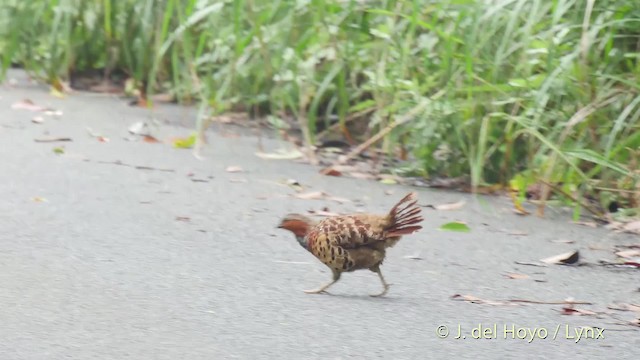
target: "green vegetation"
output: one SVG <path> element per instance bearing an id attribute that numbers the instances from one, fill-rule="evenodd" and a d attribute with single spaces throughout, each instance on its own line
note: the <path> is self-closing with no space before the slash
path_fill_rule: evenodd
<path id="1" fill-rule="evenodd" d="M 182 102 L 195 102 L 214 115 L 240 107 L 260 116 L 271 115 L 275 125 L 279 114 L 290 114 L 301 120 L 305 140 L 313 143 L 326 121 L 365 118 L 373 134 L 417 106 L 425 106 L 416 118 L 390 132 L 379 146 L 392 155 L 400 144 L 417 159 L 406 171 L 426 176 L 470 176 L 473 185 L 512 184 L 523 191 L 532 183 L 554 184 L 564 200 L 595 194 L 605 203 L 614 198 L 624 207 L 638 207 L 640 140 L 640 9 L 634 0 L 415 0 L 411 1 L 323 0 L 271 1 L 241 0 L 230 1 L 200 0 L 61 0 L 39 1 L 4 0 L 0 12 L 0 51 L 3 70 L 14 63 L 56 86 L 72 74 L 90 69 L 119 70 L 133 79 L 144 95 L 169 90 Z"/>

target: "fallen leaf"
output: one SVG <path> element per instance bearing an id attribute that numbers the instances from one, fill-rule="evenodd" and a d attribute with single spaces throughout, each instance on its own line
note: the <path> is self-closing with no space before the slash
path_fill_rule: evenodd
<path id="1" fill-rule="evenodd" d="M 599 225 L 595 222 L 591 221 L 575 221 L 574 224 L 581 225 L 593 228 L 597 228 L 598 226 Z"/>
<path id="2" fill-rule="evenodd" d="M 514 263 L 519 265 L 532 266 L 541 267 L 545 267 L 548 265 L 538 263 L 528 262 L 515 261 Z"/>
<path id="3" fill-rule="evenodd" d="M 640 304 L 635 304 L 620 303 L 616 304 L 612 304 L 606 307 L 613 310 L 624 311 L 630 311 L 640 313 Z"/>
<path id="4" fill-rule="evenodd" d="M 44 122 L 44 118 L 41 116 L 36 116 L 34 117 L 33 117 L 31 121 L 34 123 L 39 124 L 45 123 Z"/>
<path id="5" fill-rule="evenodd" d="M 303 156 L 301 152 L 296 149 L 293 149 L 288 151 L 284 150 L 280 150 L 273 153 L 256 152 L 255 155 L 263 159 L 282 160 L 291 160 L 299 158 Z"/>
<path id="6" fill-rule="evenodd" d="M 45 115 L 51 116 L 60 117 L 63 115 L 63 111 L 61 110 L 45 109 L 44 112 Z"/>
<path id="7" fill-rule="evenodd" d="M 35 138 L 34 141 L 37 142 L 65 142 L 72 141 L 72 139 L 67 137 L 44 137 L 40 138 Z"/>
<path id="8" fill-rule="evenodd" d="M 589 310 L 575 308 L 572 306 L 562 307 L 562 314 L 565 315 L 597 315 L 597 313 Z"/>
<path id="9" fill-rule="evenodd" d="M 471 295 L 466 295 L 456 294 L 452 296 L 451 295 L 451 299 L 458 300 L 460 300 L 471 303 L 483 304 L 494 305 L 517 305 L 515 304 L 510 304 L 507 302 L 482 299 Z"/>
<path id="10" fill-rule="evenodd" d="M 148 128 L 147 124 L 143 121 L 139 121 L 130 125 L 128 129 L 131 134 L 136 135 L 149 135 L 148 132 Z"/>
<path id="11" fill-rule="evenodd" d="M 47 202 L 49 201 L 45 198 L 41 197 L 32 197 L 31 200 L 35 202 Z"/>
<path id="12" fill-rule="evenodd" d="M 360 179 L 367 180 L 373 179 L 376 177 L 372 174 L 361 172 L 349 172 L 348 175 L 356 179 Z"/>
<path id="13" fill-rule="evenodd" d="M 418 253 L 411 255 L 407 255 L 402 258 L 408 259 L 415 260 L 423 260 L 423 258 L 419 256 L 419 253 Z"/>
<path id="14" fill-rule="evenodd" d="M 383 184 L 391 185 L 396 184 L 398 183 L 396 179 L 390 178 L 384 178 L 379 181 L 379 182 Z"/>
<path id="15" fill-rule="evenodd" d="M 332 168 L 324 172 L 321 172 L 325 175 L 329 176 L 333 176 L 337 177 L 342 176 L 342 173 L 339 171 L 335 169 Z"/>
<path id="16" fill-rule="evenodd" d="M 444 224 L 438 228 L 439 230 L 446 231 L 466 232 L 470 232 L 471 229 L 463 222 L 455 221 Z"/>
<path id="17" fill-rule="evenodd" d="M 450 297 L 451 299 L 460 300 L 472 303 L 486 304 L 495 305 L 516 305 L 524 303 L 527 304 L 534 304 L 557 305 L 570 305 L 570 306 L 578 304 L 587 305 L 592 305 L 591 302 L 580 301 L 576 301 L 572 299 L 566 299 L 563 301 L 543 301 L 523 299 L 495 300 L 488 300 L 479 298 L 471 295 L 466 295 L 456 294 Z"/>
<path id="18" fill-rule="evenodd" d="M 159 143 L 160 141 L 156 138 L 150 135 L 144 135 L 142 138 L 143 142 L 150 143 Z"/>
<path id="19" fill-rule="evenodd" d="M 14 109 L 19 109 L 31 111 L 36 112 L 47 110 L 47 108 L 42 106 L 36 105 L 34 102 L 29 99 L 24 99 L 20 101 L 12 104 L 11 108 Z"/>
<path id="20" fill-rule="evenodd" d="M 640 250 L 636 249 L 628 249 L 630 250 L 625 250 L 616 252 L 615 255 L 616 255 L 623 258 L 632 259 L 638 257 L 640 257 Z"/>
<path id="21" fill-rule="evenodd" d="M 639 233 L 640 235 L 640 221 L 633 221 L 625 224 L 622 228 L 623 231 L 633 233 Z"/>
<path id="22" fill-rule="evenodd" d="M 573 264 L 579 261 L 579 250 L 570 252 L 564 253 L 546 258 L 539 260 L 548 264 Z"/>
<path id="23" fill-rule="evenodd" d="M 572 244 L 576 242 L 574 240 L 564 239 L 555 239 L 557 240 L 552 240 L 551 242 L 555 243 Z"/>
<path id="24" fill-rule="evenodd" d="M 518 230 L 513 230 L 506 232 L 510 235 L 517 236 L 528 236 L 528 233 L 524 231 Z"/>
<path id="25" fill-rule="evenodd" d="M 192 219 L 190 217 L 182 216 L 176 216 L 175 219 L 177 221 L 188 222 Z"/>
<path id="26" fill-rule="evenodd" d="M 232 173 L 243 172 L 243 168 L 239 166 L 229 166 L 224 170 L 227 172 Z"/>
<path id="27" fill-rule="evenodd" d="M 524 274 L 512 273 L 508 273 L 504 275 L 510 279 L 525 279 L 529 278 L 529 275 Z"/>
<path id="28" fill-rule="evenodd" d="M 105 142 L 105 143 L 110 141 L 109 138 L 102 136 L 98 136 L 97 139 L 100 142 Z"/>
<path id="29" fill-rule="evenodd" d="M 291 187 L 298 192 L 302 191 L 304 190 L 302 186 L 297 180 L 293 179 L 287 179 L 285 183 L 289 186 Z"/>
<path id="30" fill-rule="evenodd" d="M 446 211 L 455 210 L 461 209 L 467 203 L 463 200 L 460 200 L 460 201 L 452 203 L 447 203 L 433 206 L 437 210 L 442 210 Z"/>
<path id="31" fill-rule="evenodd" d="M 180 148 L 185 149 L 193 147 L 196 141 L 196 136 L 198 135 L 194 133 L 189 136 L 190 137 L 184 138 L 177 138 L 173 140 L 174 147 L 176 148 Z"/>
<path id="32" fill-rule="evenodd" d="M 55 153 L 58 154 L 64 154 L 64 148 L 62 147 L 55 147 L 51 150 Z"/>

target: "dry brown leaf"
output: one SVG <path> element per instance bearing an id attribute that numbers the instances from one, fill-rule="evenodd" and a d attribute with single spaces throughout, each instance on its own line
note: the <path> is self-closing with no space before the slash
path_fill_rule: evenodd
<path id="1" fill-rule="evenodd" d="M 624 250 L 616 252 L 615 255 L 616 255 L 623 258 L 632 259 L 638 257 L 640 257 L 640 249 L 631 249 L 627 250 Z"/>
<path id="2" fill-rule="evenodd" d="M 575 251 L 569 252 L 545 258 L 540 260 L 541 261 L 548 264 L 573 264 L 579 261 L 579 251 L 577 250 Z"/>
<path id="3" fill-rule="evenodd" d="M 592 316 L 594 315 L 598 315 L 597 313 L 592 311 L 583 309 L 575 308 L 572 306 L 562 307 L 562 314 L 565 315 L 588 315 Z"/>
<path id="4" fill-rule="evenodd" d="M 153 136 L 147 134 L 142 137 L 143 142 L 150 143 L 159 143 L 160 141 L 156 138 Z"/>
<path id="5" fill-rule="evenodd" d="M 447 203 L 433 206 L 437 210 L 441 210 L 445 211 L 456 210 L 461 209 L 467 203 L 463 200 L 460 200 L 460 201 L 452 203 Z"/>
<path id="6" fill-rule="evenodd" d="M 244 171 L 242 167 L 238 166 L 228 166 L 225 170 L 226 172 L 233 173 L 242 172 Z"/>
<path id="7" fill-rule="evenodd" d="M 188 222 L 192 219 L 190 217 L 182 216 L 176 216 L 175 219 L 177 221 Z"/>
<path id="8" fill-rule="evenodd" d="M 333 176 L 337 177 L 342 176 L 342 173 L 339 171 L 333 168 L 331 168 L 324 172 L 321 173 L 328 176 Z"/>
<path id="9" fill-rule="evenodd" d="M 528 279 L 529 277 L 529 275 L 516 273 L 509 273 L 505 274 L 505 276 L 510 279 Z"/>

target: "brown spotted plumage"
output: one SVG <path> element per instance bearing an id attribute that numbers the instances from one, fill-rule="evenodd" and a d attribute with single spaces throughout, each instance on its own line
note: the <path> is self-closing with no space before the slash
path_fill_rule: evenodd
<path id="1" fill-rule="evenodd" d="M 377 273 L 384 287 L 382 292 L 373 296 L 383 296 L 388 290 L 390 285 L 386 282 L 381 272 L 380 267 L 386 255 L 386 249 L 393 246 L 400 240 L 401 236 L 410 234 L 423 228 L 417 224 L 424 220 L 421 216 L 415 193 L 409 193 L 392 208 L 389 213 L 384 215 L 366 214 L 355 214 L 330 217 L 316 223 L 308 217 L 298 214 L 289 214 L 283 219 L 278 227 L 291 231 L 301 245 L 331 269 L 333 276 L 332 281 L 315 290 L 304 290 L 308 293 L 318 293 L 322 292 L 339 280 L 342 273 L 363 269 L 367 269 Z"/>

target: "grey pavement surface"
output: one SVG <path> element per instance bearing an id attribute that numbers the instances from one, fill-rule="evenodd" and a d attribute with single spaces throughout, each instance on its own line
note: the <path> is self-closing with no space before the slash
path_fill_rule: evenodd
<path id="1" fill-rule="evenodd" d="M 190 150 L 174 149 L 170 145 L 127 141 L 129 124 L 154 118 L 162 123 L 152 130 L 160 140 L 191 133 L 194 110 L 164 104 L 153 112 L 128 106 L 125 101 L 109 96 L 78 93 L 63 99 L 52 97 L 45 88 L 27 83 L 20 72 L 10 71 L 9 78 L 17 79 L 17 84 L 0 86 L 0 305 L 0 359 L 350 359 L 354 358 L 431 359 L 523 358 L 532 359 L 588 358 L 637 359 L 640 337 L 638 329 L 617 323 L 634 318 L 628 311 L 599 316 L 561 315 L 562 305 L 525 304 L 515 305 L 474 304 L 450 299 L 453 294 L 465 294 L 491 300 L 522 299 L 559 302 L 569 297 L 594 304 L 575 307 L 604 312 L 611 303 L 640 303 L 638 271 L 590 266 L 537 266 L 515 265 L 579 248 L 584 263 L 613 258 L 612 246 L 639 242 L 637 237 L 571 224 L 568 212 L 550 208 L 547 219 L 514 215 L 507 199 L 419 189 L 420 204 L 440 204 L 466 199 L 467 205 L 459 211 L 439 211 L 424 207 L 424 230 L 406 238 L 390 250 L 382 271 L 392 286 L 386 298 L 370 298 L 368 294 L 381 290 L 377 277 L 371 272 L 347 273 L 328 295 L 308 295 L 301 291 L 327 282 L 331 273 L 298 245 L 291 234 L 274 228 L 283 214 L 328 206 L 332 211 L 387 211 L 409 188 L 353 179 L 320 176 L 314 167 L 290 161 L 258 159 L 256 138 L 228 127 L 223 131 L 213 125 L 202 161 L 193 157 Z M 322 191 L 365 204 L 295 199 L 283 180 L 295 178 L 310 191 Z M 63 111 L 60 117 L 44 115 L 42 125 L 30 122 L 37 113 L 11 108 L 12 104 L 24 98 Z M 549 332 L 546 339 L 522 339 L 504 338 L 504 326 Z M 568 339 L 565 333 L 584 326 L 604 328 L 604 339 Z M 471 233 L 438 232 L 437 227 L 454 219 L 469 223 Z M 491 328 L 497 325 L 496 339 L 472 339 L 471 329 L 480 325 Z M 38 143 L 33 139 L 45 136 L 72 137 L 72 143 Z M 268 152 L 287 145 L 274 138 L 263 140 Z M 151 170 L 112 164 L 116 161 L 173 171 Z M 439 325 L 449 326 L 450 334 L 445 340 L 435 334 Z M 101 143 L 88 134 L 87 127 L 111 139 Z M 530 274 L 529 279 L 508 279 L 504 273 Z M 228 173 L 226 166 L 242 166 L 244 173 Z M 454 339 L 459 325 L 467 338 Z M 54 154 L 53 147 L 65 146 L 65 154 Z M 559 239 L 575 240 L 572 244 L 553 242 Z M 406 258 L 418 254 L 421 260 Z"/>

